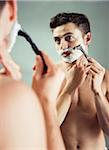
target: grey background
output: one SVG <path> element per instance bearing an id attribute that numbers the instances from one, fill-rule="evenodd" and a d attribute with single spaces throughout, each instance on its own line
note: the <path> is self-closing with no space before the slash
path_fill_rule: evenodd
<path id="1" fill-rule="evenodd" d="M 60 0 L 62 1 L 18 1 L 18 18 L 20 23 L 24 29 L 26 31 L 30 34 L 33 40 L 37 45 L 40 49 L 45 51 L 55 60 L 53 61 L 58 61 L 59 59 L 56 52 L 54 45 L 54 42 L 52 38 L 52 34 L 49 28 L 49 21 L 51 17 L 60 12 L 67 11 L 72 12 L 70 11 L 85 13 L 88 17 L 90 21 L 93 38 L 92 43 L 89 48 L 89 55 L 93 57 L 99 61 L 105 68 L 109 68 L 109 16 L 109 1 L 79 1 L 64 1 Z M 18 37 L 14 49 L 16 49 L 12 51 L 12 54 L 16 61 L 21 67 L 22 65 L 21 69 L 23 74 L 23 79 L 28 83 L 26 84 L 31 84 L 32 68 L 35 59 L 35 55 L 30 46 L 23 38 Z"/>

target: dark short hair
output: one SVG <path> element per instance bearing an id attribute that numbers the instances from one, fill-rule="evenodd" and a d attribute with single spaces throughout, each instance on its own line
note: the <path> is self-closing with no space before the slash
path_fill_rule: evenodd
<path id="1" fill-rule="evenodd" d="M 90 32 L 90 23 L 86 15 L 79 13 L 70 12 L 72 13 L 61 12 L 63 13 L 59 13 L 55 16 L 51 18 L 50 23 L 50 27 L 52 30 L 59 26 L 72 22 L 70 23 L 73 23 L 78 26 L 81 31 L 85 34 L 88 34 L 86 33 Z"/>
<path id="2" fill-rule="evenodd" d="M 4 7 L 4 6 L 6 2 L 6 0 L 1 0 L 0 3 L 0 13 Z"/>

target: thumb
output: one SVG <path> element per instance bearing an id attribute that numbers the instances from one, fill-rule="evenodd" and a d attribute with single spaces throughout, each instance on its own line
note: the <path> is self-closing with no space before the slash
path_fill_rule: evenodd
<path id="1" fill-rule="evenodd" d="M 34 75 L 35 79 L 39 79 L 38 80 L 41 78 L 43 71 L 43 62 L 41 56 L 38 55 L 36 58 L 36 63 L 35 67 L 36 69 Z"/>

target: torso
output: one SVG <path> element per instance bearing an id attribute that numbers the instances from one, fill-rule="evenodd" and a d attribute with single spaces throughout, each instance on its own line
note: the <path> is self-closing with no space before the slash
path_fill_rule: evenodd
<path id="1" fill-rule="evenodd" d="M 90 85 L 89 81 L 85 80 L 81 87 L 76 91 L 75 96 L 71 96 L 72 102 L 67 115 L 61 127 L 62 134 L 65 144 L 67 150 L 104 150 L 105 145 L 105 141 L 104 137 L 103 132 L 100 127 L 97 118 L 97 114 L 96 110 L 95 101 L 93 93 L 91 89 L 91 85 Z M 102 89 L 105 95 L 106 92 L 105 81 L 105 79 L 104 78 Z"/>

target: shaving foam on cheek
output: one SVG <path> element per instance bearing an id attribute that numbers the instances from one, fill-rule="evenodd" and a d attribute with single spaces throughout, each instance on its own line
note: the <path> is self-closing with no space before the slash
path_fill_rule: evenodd
<path id="1" fill-rule="evenodd" d="M 77 58 L 78 60 L 80 56 L 83 55 L 87 58 L 88 54 L 88 51 L 86 51 L 85 46 L 84 44 L 81 44 L 73 48 L 70 48 L 72 47 L 63 50 L 59 50 L 57 51 L 59 55 L 62 59 L 64 62 L 71 63 L 77 60 Z"/>
<path id="2" fill-rule="evenodd" d="M 72 53 L 68 56 L 66 57 L 62 57 L 63 60 L 68 63 L 71 63 L 77 60 L 78 58 L 79 60 L 79 58 L 82 54 L 82 52 L 77 50 L 78 51 L 73 54 Z M 76 51 L 76 50 L 75 49 L 75 51 Z"/>
<path id="3" fill-rule="evenodd" d="M 18 34 L 18 32 L 21 28 L 20 24 L 18 24 L 17 20 L 13 25 L 12 30 L 11 28 L 11 33 L 9 35 L 9 44 L 7 49 L 9 53 L 10 52 L 11 52 L 12 49 L 16 41 L 17 36 Z"/>
<path id="4" fill-rule="evenodd" d="M 74 48 L 71 49 L 70 47 L 69 49 L 63 50 L 58 51 L 59 56 L 61 57 L 64 62 L 71 63 L 78 59 L 83 53 L 79 50 L 77 49 L 72 49 Z M 71 53 L 67 56 L 65 56 L 64 57 L 63 52 L 67 52 L 67 51 Z"/>

